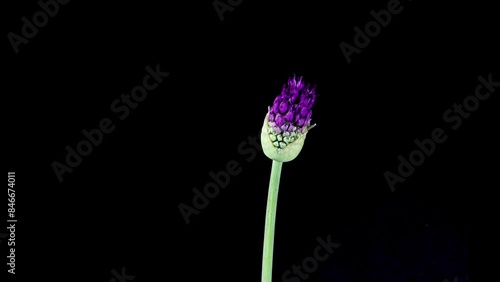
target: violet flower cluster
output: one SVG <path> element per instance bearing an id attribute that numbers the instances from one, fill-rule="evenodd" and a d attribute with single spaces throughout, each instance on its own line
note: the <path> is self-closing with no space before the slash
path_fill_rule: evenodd
<path id="1" fill-rule="evenodd" d="M 281 94 L 276 97 L 272 105 L 269 109 L 268 117 L 269 135 L 273 145 L 279 150 L 284 149 L 285 147 L 299 138 L 311 128 L 315 125 L 311 126 L 312 108 L 317 97 L 315 85 L 311 87 L 310 84 L 305 84 L 301 77 L 297 80 L 295 76 L 288 80 L 283 86 Z"/>

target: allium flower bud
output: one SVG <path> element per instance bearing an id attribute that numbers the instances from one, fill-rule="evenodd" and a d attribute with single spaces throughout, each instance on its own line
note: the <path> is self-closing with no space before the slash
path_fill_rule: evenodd
<path id="1" fill-rule="evenodd" d="M 316 91 L 316 86 L 311 87 L 303 82 L 301 76 L 297 81 L 295 77 L 289 78 L 288 83 L 284 84 L 281 94 L 276 97 L 265 118 L 261 133 L 261 143 L 264 153 L 271 159 L 282 162 L 287 162 L 295 159 L 302 149 L 307 132 L 316 125 L 311 125 L 312 108 L 317 97 Z"/>

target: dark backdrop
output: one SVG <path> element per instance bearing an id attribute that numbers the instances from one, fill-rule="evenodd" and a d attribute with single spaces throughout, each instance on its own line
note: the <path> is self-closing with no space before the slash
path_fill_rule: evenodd
<path id="1" fill-rule="evenodd" d="M 42 9 L 36 1 L 9 2 L 4 9 L 4 107 L 6 114 L 4 134 L 7 171 L 16 171 L 16 281 L 46 280 L 51 281 L 112 281 L 116 273 L 126 273 L 131 281 L 185 281 L 260 281 L 264 220 L 271 161 L 249 141 L 258 139 L 265 113 L 287 78 L 295 74 L 316 85 L 319 96 L 313 110 L 313 122 L 318 124 L 309 134 L 299 157 L 283 166 L 278 205 L 274 257 L 274 281 L 466 281 L 487 281 L 485 271 L 495 266 L 484 253 L 492 256 L 495 196 L 498 167 L 498 88 L 459 124 L 443 120 L 444 113 L 474 94 L 480 76 L 500 82 L 497 15 L 492 4 L 473 2 L 439 4 L 429 1 L 400 1 L 399 14 L 392 14 L 390 22 L 362 48 L 347 59 L 339 45 L 343 42 L 355 47 L 355 26 L 363 30 L 374 18 L 370 11 L 387 10 L 389 1 L 272 1 L 219 1 L 219 6 L 233 4 L 220 18 L 212 1 L 118 2 L 111 4 L 83 1 L 58 4 L 59 10 L 33 35 L 13 45 L 11 32 L 22 37 L 23 17 L 33 22 L 33 15 Z M 447 138 L 392 192 L 383 174 L 389 171 L 398 175 L 399 155 L 406 159 L 417 147 L 413 140 L 429 139 L 436 128 L 443 128 Z M 53 168 L 56 161 L 63 170 L 68 148 L 75 149 L 85 137 L 81 130 L 95 130 L 107 117 L 114 127 L 91 151 L 59 179 Z M 178 205 L 193 206 L 194 187 L 201 191 L 211 181 L 210 172 L 221 175 L 236 161 L 240 169 L 217 194 L 185 222 Z M 113 113 L 111 105 L 143 82 L 147 66 L 170 74 L 126 115 L 124 108 Z M 304 279 L 292 273 L 284 280 L 281 275 L 313 257 L 319 238 L 341 244 Z M 1 242 L 3 260 L 9 255 L 5 238 Z"/>

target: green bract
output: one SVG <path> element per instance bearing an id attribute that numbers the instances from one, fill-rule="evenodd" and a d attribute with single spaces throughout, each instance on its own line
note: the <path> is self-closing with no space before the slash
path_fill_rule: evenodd
<path id="1" fill-rule="evenodd" d="M 294 140 L 290 142 L 285 143 L 284 139 L 281 134 L 275 134 L 272 130 L 269 124 L 268 118 L 269 114 L 267 114 L 264 120 L 261 132 L 261 145 L 264 152 L 267 157 L 273 160 L 281 162 L 286 162 L 291 161 L 296 158 L 302 149 L 308 131 L 306 130 L 305 132 L 297 134 Z M 283 141 L 272 140 L 273 136 L 280 136 Z M 280 142 L 285 145 L 276 147 L 274 142 Z"/>

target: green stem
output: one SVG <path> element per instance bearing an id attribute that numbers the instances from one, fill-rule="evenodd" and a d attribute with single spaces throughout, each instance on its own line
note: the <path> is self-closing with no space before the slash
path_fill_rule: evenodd
<path id="1" fill-rule="evenodd" d="M 271 282 L 272 280 L 273 249 L 274 243 L 275 224 L 276 218 L 276 212 L 278 196 L 280 178 L 282 166 L 283 163 L 278 161 L 273 160 L 272 165 L 269 188 L 268 194 L 266 214 L 265 223 L 264 240 L 263 249 L 262 272 L 262 282 Z"/>

